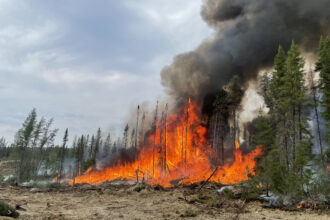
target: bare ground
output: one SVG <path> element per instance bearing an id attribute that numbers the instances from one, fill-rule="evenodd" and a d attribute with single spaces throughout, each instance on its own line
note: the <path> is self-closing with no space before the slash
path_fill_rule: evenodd
<path id="1" fill-rule="evenodd" d="M 42 189 L 32 188 L 22 188 L 2 185 L 0 188 L 0 199 L 10 204 L 14 207 L 18 205 L 18 210 L 20 214 L 20 219 L 182 219 L 186 218 L 197 219 L 246 219 L 250 220 L 259 219 L 292 219 L 321 220 L 330 219 L 329 211 L 317 211 L 313 210 L 293 211 L 286 211 L 275 209 L 269 209 L 263 208 L 261 203 L 256 201 L 247 203 L 239 200 L 231 200 L 222 196 L 215 195 L 210 188 L 205 188 L 201 194 L 194 190 L 184 187 L 162 190 L 156 190 L 150 187 L 142 190 L 139 192 L 134 191 L 135 186 L 117 186 L 111 185 L 100 187 L 81 186 L 79 187 L 66 187 Z M 0 219 L 9 219 L 4 217 L 0 217 Z"/>

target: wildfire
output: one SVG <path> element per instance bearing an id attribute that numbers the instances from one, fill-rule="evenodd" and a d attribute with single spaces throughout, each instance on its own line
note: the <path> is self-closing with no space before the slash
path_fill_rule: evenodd
<path id="1" fill-rule="evenodd" d="M 81 184 L 82 183 L 96 184 L 117 179 L 122 179 L 138 181 L 145 181 L 151 184 L 160 184 L 164 186 L 171 186 L 173 182 L 188 184 L 205 180 L 210 176 L 215 168 L 212 164 L 210 159 L 212 155 L 212 147 L 207 144 L 206 135 L 207 130 L 198 116 L 196 106 L 189 100 L 186 106 L 181 110 L 179 114 L 167 116 L 167 108 L 163 113 L 161 118 L 155 119 L 154 130 L 151 135 L 145 137 L 145 143 L 135 161 L 130 163 L 125 163 L 118 161 L 117 165 L 98 171 L 90 168 L 82 175 L 75 178 L 71 183 Z M 246 155 L 243 155 L 240 149 L 238 140 L 236 140 L 234 155 L 235 159 L 233 163 L 218 167 L 217 172 L 212 176 L 211 180 L 225 184 L 234 184 L 248 179 L 250 175 L 255 175 L 255 163 L 254 158 L 262 153 L 261 147 Z"/>
<path id="2" fill-rule="evenodd" d="M 319 203 L 318 202 L 313 200 L 314 199 L 308 199 L 306 200 L 302 200 L 297 207 L 297 209 L 309 209 L 307 208 L 314 209 L 318 209 L 319 205 Z"/>

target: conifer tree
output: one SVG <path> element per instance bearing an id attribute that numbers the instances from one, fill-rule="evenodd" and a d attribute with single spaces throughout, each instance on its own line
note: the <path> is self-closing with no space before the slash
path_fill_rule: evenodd
<path id="1" fill-rule="evenodd" d="M 327 133 L 327 139 L 329 144 L 330 142 L 330 38 L 328 37 L 326 38 L 322 38 L 320 42 L 319 53 L 319 59 L 316 66 L 316 71 L 320 71 L 320 91 L 321 91 L 323 95 L 322 97 L 321 104 L 324 109 L 322 113 L 323 118 L 326 120 L 328 132 Z"/>
<path id="2" fill-rule="evenodd" d="M 315 71 L 314 73 L 311 69 L 308 76 L 309 86 L 310 95 L 312 100 L 311 103 L 311 105 L 314 111 L 315 118 L 316 124 L 315 132 L 318 140 L 319 149 L 320 149 L 321 160 L 324 165 L 324 160 L 323 156 L 324 152 L 323 146 L 322 139 L 320 124 L 320 118 L 319 109 L 320 103 L 319 92 L 319 81 L 317 80 L 315 80 Z"/>
<path id="3" fill-rule="evenodd" d="M 213 130 L 212 134 L 213 138 L 213 146 L 215 149 L 218 160 L 221 161 L 221 164 L 224 165 L 224 147 L 225 135 L 227 130 L 228 124 L 229 110 L 230 104 L 228 98 L 228 94 L 229 93 L 224 90 L 220 90 L 220 91 L 217 95 L 215 100 L 213 104 L 214 108 L 213 125 Z"/>
<path id="4" fill-rule="evenodd" d="M 280 104 L 282 109 L 285 110 L 286 121 L 287 121 L 286 129 L 288 133 L 290 143 L 290 147 L 288 152 L 289 156 L 289 163 L 291 167 L 294 160 L 296 156 L 296 149 L 299 141 L 303 140 L 303 135 L 307 135 L 307 118 L 303 116 L 302 111 L 303 106 L 306 101 L 306 89 L 304 84 L 305 82 L 305 74 L 303 69 L 304 65 L 304 61 L 296 44 L 293 41 L 291 47 L 288 53 L 286 64 L 286 72 L 283 78 L 284 80 L 283 86 L 281 88 L 281 95 Z"/>
<path id="5" fill-rule="evenodd" d="M 84 149 L 86 144 L 84 135 L 82 135 L 81 138 L 78 139 L 75 155 L 76 159 L 76 167 L 77 175 L 81 175 L 84 170 L 82 169 L 87 167 L 83 167 L 84 157 Z"/>
<path id="6" fill-rule="evenodd" d="M 272 120 L 267 121 L 265 118 L 258 118 L 255 125 L 255 133 L 252 140 L 256 144 L 262 144 L 266 154 L 260 166 L 262 171 L 260 176 L 273 191 L 285 194 L 286 193 L 295 191 L 301 195 L 304 191 L 304 185 L 307 185 L 311 173 L 308 167 L 312 157 L 311 149 L 312 143 L 308 123 L 308 108 L 307 91 L 305 84 L 304 60 L 301 55 L 297 45 L 293 42 L 290 49 L 286 55 L 282 47 L 280 47 L 274 61 L 274 71 L 270 74 L 264 76 L 262 82 L 262 93 L 265 99 L 266 105 L 270 109 L 269 114 Z"/>
<path id="7" fill-rule="evenodd" d="M 95 141 L 95 145 L 94 152 L 93 151 L 94 158 L 96 158 L 98 153 L 99 152 L 102 140 L 101 139 L 101 130 L 102 129 L 98 128 Z"/>
<path id="8" fill-rule="evenodd" d="M 63 142 L 61 148 L 59 152 L 60 165 L 59 168 L 59 176 L 63 177 L 64 162 L 66 150 L 66 146 L 68 139 L 68 129 L 66 129 L 65 132 L 63 139 Z"/>
<path id="9" fill-rule="evenodd" d="M 233 142 L 235 147 L 235 139 L 239 137 L 238 130 L 238 119 L 237 114 L 242 97 L 244 95 L 244 91 L 241 88 L 239 83 L 239 79 L 237 75 L 235 75 L 230 82 L 228 86 L 229 97 L 228 98 L 230 105 L 231 115 L 233 119 Z"/>
<path id="10" fill-rule="evenodd" d="M 286 74 L 286 54 L 282 46 L 279 46 L 277 55 L 276 56 L 274 62 L 274 70 L 272 74 L 272 77 L 269 83 L 269 95 L 270 100 L 268 103 L 268 107 L 270 108 L 271 114 L 277 118 L 278 119 L 279 119 L 283 112 L 281 111 L 280 100 L 282 94 L 283 96 L 281 89 L 285 81 L 284 77 Z"/>
<path id="11" fill-rule="evenodd" d="M 27 156 L 28 158 L 28 148 L 32 138 L 35 127 L 37 123 L 37 114 L 35 109 L 33 109 L 24 122 L 21 129 L 18 131 L 15 138 L 14 145 L 16 149 L 16 156 L 17 160 L 16 165 L 16 180 L 19 184 L 22 181 L 27 179 L 30 175 L 30 168 Z"/>
<path id="12" fill-rule="evenodd" d="M 111 145 L 112 145 L 111 141 L 111 137 L 110 132 L 109 132 L 105 140 L 104 145 L 104 157 L 110 156 L 109 155 L 111 152 Z"/>
<path id="13" fill-rule="evenodd" d="M 261 182 L 265 185 L 267 194 L 268 195 L 269 190 L 274 187 L 273 183 L 275 178 L 278 178 L 278 175 L 274 174 L 272 168 L 276 165 L 280 165 L 278 158 L 278 156 L 274 157 L 274 150 L 277 150 L 275 144 L 274 146 L 275 140 L 275 135 L 276 131 L 273 121 L 266 117 L 261 115 L 260 115 L 253 121 L 253 127 L 254 133 L 252 137 L 252 142 L 253 148 L 259 147 L 261 146 L 263 150 L 263 156 L 260 164 L 259 165 L 259 178 Z"/>
<path id="14" fill-rule="evenodd" d="M 89 152 L 89 159 L 93 159 L 94 157 L 93 152 L 94 154 L 95 144 L 95 139 L 94 135 L 92 135 L 90 143 L 90 146 L 89 149 L 90 147 Z"/>
<path id="15" fill-rule="evenodd" d="M 127 148 L 128 142 L 128 135 L 129 127 L 127 123 L 124 129 L 123 138 L 123 143 L 125 150 Z"/>

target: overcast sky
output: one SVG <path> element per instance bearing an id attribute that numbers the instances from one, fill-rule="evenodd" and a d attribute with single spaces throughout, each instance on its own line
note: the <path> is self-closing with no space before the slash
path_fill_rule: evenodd
<path id="1" fill-rule="evenodd" d="M 53 117 L 55 121 L 54 126 L 60 129 L 59 136 L 63 136 L 64 128 L 69 128 L 71 140 L 74 135 L 94 133 L 99 126 L 103 130 L 113 129 L 118 131 L 122 126 L 130 108 L 144 101 L 155 102 L 157 98 L 165 94 L 160 83 L 160 71 L 164 65 L 170 64 L 174 55 L 193 49 L 206 37 L 210 35 L 211 31 L 200 17 L 201 0 L 99 0 L 95 1 L 89 0 L 0 0 L 0 136 L 4 136 L 8 141 L 12 141 L 15 133 L 33 107 L 37 108 L 38 116 Z"/>

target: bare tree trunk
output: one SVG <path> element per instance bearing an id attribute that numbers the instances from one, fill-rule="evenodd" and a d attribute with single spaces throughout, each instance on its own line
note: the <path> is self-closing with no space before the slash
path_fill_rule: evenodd
<path id="1" fill-rule="evenodd" d="M 322 163 L 324 163 L 323 152 L 323 147 L 321 133 L 320 127 L 319 114 L 318 108 L 319 102 L 317 95 L 317 85 L 315 85 L 314 78 L 314 72 L 311 70 L 310 69 L 309 75 L 310 79 L 309 80 L 311 84 L 310 87 L 312 94 L 314 105 L 314 109 L 316 118 L 317 128 L 318 137 L 319 141 L 320 151 Z"/>
<path id="2" fill-rule="evenodd" d="M 234 125 L 233 130 L 234 128 L 233 137 L 233 141 L 234 145 L 232 146 L 235 146 L 236 138 L 236 128 L 237 130 L 236 125 L 236 111 L 234 108 L 233 113 L 233 119 L 234 117 L 233 125 L 234 123 L 233 127 Z"/>
<path id="3" fill-rule="evenodd" d="M 189 107 L 188 105 L 186 116 L 186 133 L 185 148 L 185 170 L 187 166 L 187 155 L 188 139 L 188 135 L 189 119 Z"/>
<path id="4" fill-rule="evenodd" d="M 182 139 L 181 154 L 181 159 L 183 165 L 184 163 L 184 126 L 182 123 Z"/>
<path id="5" fill-rule="evenodd" d="M 288 141 L 288 135 L 286 131 L 284 134 L 284 144 L 285 152 L 286 166 L 288 170 L 289 168 L 289 156 Z M 283 120 L 283 128 L 281 128 L 286 130 L 286 122 L 287 121 Z"/>
<path id="6" fill-rule="evenodd" d="M 214 124 L 213 129 L 213 142 L 212 140 L 213 144 L 212 144 L 213 146 L 213 150 L 216 151 L 217 151 L 217 133 L 218 117 L 218 112 L 216 112 L 215 117 L 215 119 L 213 121 Z"/>
<path id="7" fill-rule="evenodd" d="M 164 140 L 164 168 L 165 176 L 166 176 L 167 160 L 166 162 L 167 157 L 166 159 L 167 153 L 167 118 L 168 104 L 166 104 L 165 111 L 164 119 L 164 123 L 165 129 L 164 127 L 165 132 L 164 130 L 165 135 Z"/>
<path id="8" fill-rule="evenodd" d="M 298 113 L 299 127 L 299 139 L 301 142 L 302 138 L 302 127 L 301 112 L 301 105 L 299 105 L 298 109 Z"/>
<path id="9" fill-rule="evenodd" d="M 224 165 L 225 164 L 224 159 L 224 131 L 222 131 L 221 138 L 221 153 L 222 165 Z"/>
<path id="10" fill-rule="evenodd" d="M 137 121 L 136 126 L 135 141 L 135 151 L 137 148 L 138 139 L 137 141 L 138 138 L 138 129 L 139 115 L 140 106 L 138 104 L 137 113 Z"/>
<path id="11" fill-rule="evenodd" d="M 296 111 L 295 106 L 293 106 L 292 113 L 292 119 L 293 133 L 292 140 L 293 138 L 292 153 L 292 158 L 293 162 L 295 160 L 296 144 L 296 121 L 295 119 L 296 115 Z"/>
<path id="12" fill-rule="evenodd" d="M 155 161 L 155 153 L 156 143 L 157 129 L 157 125 L 158 109 L 158 101 L 157 101 L 155 113 L 154 123 L 155 129 L 154 139 L 153 152 L 152 170 L 153 177 L 154 177 L 154 173 Z"/>
<path id="13" fill-rule="evenodd" d="M 321 133 L 320 127 L 319 114 L 317 106 L 318 106 L 318 101 L 316 95 L 316 91 L 313 91 L 313 96 L 314 108 L 316 119 L 317 126 L 317 130 L 319 142 L 321 158 L 322 162 L 324 163 L 323 153 L 323 149 Z"/>

